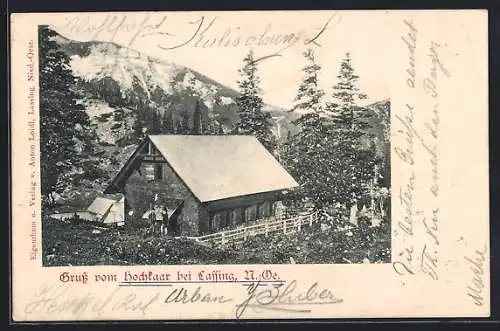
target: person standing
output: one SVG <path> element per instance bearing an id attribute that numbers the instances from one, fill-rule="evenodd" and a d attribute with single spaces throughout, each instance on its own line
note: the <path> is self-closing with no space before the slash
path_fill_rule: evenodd
<path id="1" fill-rule="evenodd" d="M 166 209 L 167 208 L 162 207 L 161 214 L 161 220 L 160 233 L 166 235 L 168 234 L 168 224 L 169 220 L 168 213 Z"/>

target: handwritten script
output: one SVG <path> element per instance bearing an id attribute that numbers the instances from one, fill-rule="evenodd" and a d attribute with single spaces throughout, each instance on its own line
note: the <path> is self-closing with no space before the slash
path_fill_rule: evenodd
<path id="1" fill-rule="evenodd" d="M 441 44 L 433 40 L 428 41 L 426 48 L 427 65 L 423 69 L 419 69 L 418 60 L 418 51 L 422 47 L 418 30 L 413 21 L 404 19 L 402 23 L 406 32 L 401 37 L 408 54 L 405 82 L 409 95 L 417 95 L 415 90 L 421 89 L 428 98 L 417 104 L 410 102 L 406 103 L 404 111 L 395 116 L 399 127 L 397 131 L 404 143 L 394 146 L 395 155 L 409 168 L 407 179 L 397 192 L 397 198 L 404 213 L 403 219 L 397 222 L 396 234 L 409 244 L 400 251 L 393 265 L 395 272 L 400 275 L 414 275 L 419 272 L 424 273 L 433 280 L 439 280 L 439 249 L 440 245 L 439 232 L 439 163 L 438 144 L 440 124 L 439 110 L 440 83 L 445 83 L 444 79 L 452 76 L 440 58 Z M 415 202 L 418 193 L 426 197 L 424 206 L 417 206 Z M 416 232 L 423 235 L 416 240 Z M 417 159 L 416 150 L 421 151 Z M 421 173 L 421 169 L 425 169 L 426 174 Z M 416 190 L 420 185 L 424 190 Z"/>
<path id="2" fill-rule="evenodd" d="M 210 292 L 204 291 L 201 286 L 197 286 L 194 291 L 187 289 L 189 288 L 182 287 L 178 288 L 176 287 L 171 290 L 166 297 L 164 301 L 165 303 L 170 304 L 174 303 L 175 304 L 208 303 L 218 303 L 220 304 L 228 302 L 233 301 L 233 298 L 229 298 L 222 295 L 213 294 Z"/>
<path id="3" fill-rule="evenodd" d="M 241 318 L 249 308 L 255 311 L 269 310 L 281 312 L 310 313 L 315 305 L 324 305 L 341 304 L 343 300 L 335 295 L 330 289 L 320 286 L 317 281 L 307 286 L 299 286 L 295 279 L 290 282 L 271 284 L 258 281 L 245 284 L 246 292 L 241 301 L 208 290 L 198 285 L 193 288 L 186 286 L 169 286 L 159 289 L 152 294 L 140 295 L 122 287 L 116 287 L 106 293 L 92 292 L 74 292 L 75 287 L 67 284 L 53 285 L 44 285 L 24 307 L 24 312 L 29 315 L 34 314 L 39 314 L 59 316 L 69 314 L 77 319 L 83 316 L 104 316 L 108 313 L 115 312 L 130 314 L 136 313 L 142 316 L 146 315 L 153 305 L 164 304 L 170 305 L 175 304 L 227 304 L 235 301 L 240 303 L 234 304 L 236 318 Z"/>
<path id="4" fill-rule="evenodd" d="M 241 47 L 264 48 L 274 48 L 275 50 L 257 59 L 259 61 L 273 57 L 280 57 L 285 50 L 300 42 L 306 45 L 321 47 L 320 37 L 328 30 L 341 21 L 341 16 L 337 13 L 332 14 L 319 24 L 313 32 L 308 32 L 300 30 L 294 31 L 283 31 L 275 27 L 272 22 L 263 24 L 259 32 L 246 32 L 239 26 L 226 25 L 218 16 L 210 17 L 203 15 L 182 22 L 169 20 L 167 15 L 154 15 L 148 13 L 140 19 L 138 15 L 129 15 L 121 13 L 110 14 L 98 17 L 87 15 L 75 16 L 67 19 L 65 23 L 57 29 L 74 36 L 81 36 L 90 40 L 102 39 L 112 42 L 120 42 L 130 47 L 134 46 L 140 41 L 155 42 L 158 49 L 165 51 L 177 49 L 182 47 L 203 48 L 232 48 Z"/>
<path id="5" fill-rule="evenodd" d="M 470 281 L 470 283 L 466 288 L 466 293 L 473 301 L 474 305 L 479 306 L 483 306 L 484 302 L 483 291 L 485 286 L 483 278 L 484 276 L 484 264 L 486 261 L 486 257 L 487 247 L 486 244 L 482 250 L 475 249 L 473 257 L 465 256 L 464 259 L 467 263 L 472 274 L 473 275 Z"/>
<path id="6" fill-rule="evenodd" d="M 236 318 L 240 318 L 249 307 L 255 310 L 269 310 L 285 312 L 292 312 L 307 313 L 311 312 L 311 306 L 316 305 L 329 305 L 342 303 L 343 299 L 339 298 L 330 290 L 326 288 L 321 288 L 317 281 L 312 284 L 304 291 L 297 291 L 297 281 L 294 280 L 286 284 L 266 285 L 256 282 L 247 286 L 247 297 L 240 303 L 236 305 Z"/>
<path id="7" fill-rule="evenodd" d="M 129 313 L 140 313 L 140 315 L 145 315 L 152 304 L 158 301 L 160 297 L 160 292 L 145 298 L 140 298 L 135 294 L 117 287 L 107 294 L 100 296 L 96 291 L 79 294 L 72 293 L 70 285 L 44 285 L 39 292 L 35 295 L 35 299 L 31 301 L 25 306 L 24 311 L 27 314 L 41 313 L 58 316 L 62 314 L 69 313 L 76 317 L 80 317 L 87 313 L 94 315 L 100 316 L 107 311 Z"/>

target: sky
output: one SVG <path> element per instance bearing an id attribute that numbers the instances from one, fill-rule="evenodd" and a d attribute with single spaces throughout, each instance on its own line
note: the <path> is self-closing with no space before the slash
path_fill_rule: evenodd
<path id="1" fill-rule="evenodd" d="M 235 90 L 240 77 L 238 72 L 245 56 L 251 49 L 257 58 L 263 58 L 258 67 L 264 102 L 271 105 L 286 108 L 292 107 L 302 75 L 301 69 L 306 65 L 302 53 L 306 48 L 313 48 L 318 64 L 322 66 L 319 82 L 328 97 L 337 79 L 340 63 L 346 52 L 350 52 L 354 69 L 360 77 L 358 87 L 369 96 L 366 102 L 375 102 L 389 97 L 389 86 L 390 50 L 389 43 L 390 22 L 385 11 L 381 11 L 376 15 L 369 11 L 356 11 L 256 12 L 180 12 L 130 13 L 79 13 L 51 16 L 50 24 L 57 31 L 68 38 L 81 41 L 95 40 L 110 41 L 139 51 L 150 56 L 189 67 Z"/>

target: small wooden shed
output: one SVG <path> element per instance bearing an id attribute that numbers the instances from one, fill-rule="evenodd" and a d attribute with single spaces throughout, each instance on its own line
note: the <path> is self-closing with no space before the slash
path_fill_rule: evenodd
<path id="1" fill-rule="evenodd" d="M 87 210 L 91 215 L 93 221 L 100 222 L 106 224 L 114 224 L 118 226 L 123 226 L 125 222 L 125 197 L 121 194 L 109 194 L 101 196 L 97 196 L 87 209 Z"/>

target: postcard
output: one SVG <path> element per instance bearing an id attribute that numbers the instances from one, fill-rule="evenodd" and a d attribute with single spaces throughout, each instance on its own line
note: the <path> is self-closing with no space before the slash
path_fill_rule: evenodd
<path id="1" fill-rule="evenodd" d="M 240 11 L 15 13 L 11 15 L 12 165 L 12 317 L 14 321 L 175 320 L 213 320 L 420 317 L 485 317 L 490 315 L 488 108 L 488 59 L 487 10 L 316 11 Z"/>

